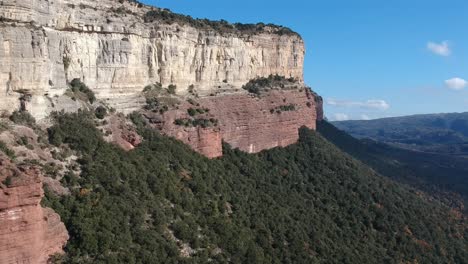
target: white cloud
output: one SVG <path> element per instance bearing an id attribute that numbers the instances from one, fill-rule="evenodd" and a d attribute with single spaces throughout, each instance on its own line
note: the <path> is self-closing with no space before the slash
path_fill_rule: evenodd
<path id="1" fill-rule="evenodd" d="M 460 90 L 461 90 L 468 86 L 468 82 L 465 80 L 457 77 L 455 78 L 449 79 L 445 81 L 446 86 L 450 89 L 459 91 Z"/>
<path id="2" fill-rule="evenodd" d="M 443 42 L 439 44 L 440 43 L 428 42 L 427 45 L 427 49 L 435 54 L 442 56 L 448 56 L 452 53 L 451 52 L 450 46 L 448 41 L 443 41 Z"/>
<path id="3" fill-rule="evenodd" d="M 373 99 L 361 102 L 358 101 L 340 100 L 330 98 L 328 99 L 327 99 L 326 103 L 331 106 L 342 107 L 357 107 L 365 109 L 380 110 L 386 110 L 390 108 L 390 106 L 385 100 L 377 99 Z"/>
<path id="4" fill-rule="evenodd" d="M 341 113 L 334 113 L 332 117 L 332 121 L 344 121 L 349 120 L 349 116 L 347 114 Z"/>
<path id="5" fill-rule="evenodd" d="M 360 119 L 363 120 L 370 120 L 371 119 L 368 115 L 364 114 L 361 114 Z"/>

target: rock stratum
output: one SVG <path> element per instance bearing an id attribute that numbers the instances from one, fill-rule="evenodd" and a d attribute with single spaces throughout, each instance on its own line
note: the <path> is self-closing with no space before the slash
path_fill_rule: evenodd
<path id="1" fill-rule="evenodd" d="M 75 111 L 84 105 L 66 96 L 72 80 L 79 79 L 89 87 L 100 101 L 120 112 L 127 113 L 141 109 L 147 102 L 142 91 L 149 85 L 159 84 L 163 87 L 173 86 L 174 94 L 184 102 L 168 112 L 158 116 L 145 113 L 154 127 L 188 144 L 197 151 L 209 157 L 221 156 L 223 140 L 237 148 L 252 153 L 278 146 L 286 146 L 297 141 L 299 127 L 306 126 L 315 130 L 315 121 L 323 116 L 321 100 L 306 87 L 303 82 L 304 42 L 298 34 L 280 26 L 259 24 L 253 25 L 230 24 L 224 21 L 197 20 L 165 10 L 140 4 L 133 1 L 104 0 L 100 1 L 42 0 L 3 0 L 0 8 L 0 111 L 10 112 L 20 108 L 26 109 L 36 118 L 43 119 L 53 111 Z M 254 96 L 241 88 L 252 79 L 269 76 L 281 76 L 295 80 L 297 91 L 271 91 L 260 96 Z M 194 98 L 204 107 L 210 111 L 209 119 L 216 120 L 216 125 L 175 125 L 176 120 L 187 118 L 187 98 Z M 276 111 L 289 105 L 295 109 L 286 111 Z"/>
<path id="2" fill-rule="evenodd" d="M 160 9 L 126 1 L 108 0 L 93 1 L 85 0 L 78 1 L 64 0 L 3 0 L 0 9 L 0 110 L 11 112 L 19 107 L 19 98 L 26 93 L 32 96 L 27 108 L 37 118 L 43 118 L 57 106 L 57 96 L 63 95 L 72 79 L 79 78 L 93 90 L 98 98 L 106 101 L 111 106 L 126 113 L 138 109 L 143 102 L 139 94 L 144 86 L 154 83 L 160 83 L 165 86 L 172 84 L 177 86 L 177 94 L 188 94 L 188 87 L 192 85 L 200 95 L 208 95 L 220 91 L 234 91 L 253 78 L 275 74 L 303 81 L 304 42 L 298 34 L 283 34 L 283 29 L 267 25 L 254 32 L 238 30 L 225 30 L 215 28 L 226 24 L 219 23 L 214 26 L 196 25 L 161 19 L 151 20 L 148 15 Z"/>
<path id="3" fill-rule="evenodd" d="M 162 131 L 166 134 L 180 140 L 189 145 L 198 152 L 210 158 L 222 156 L 222 140 L 233 147 L 249 153 L 255 153 L 276 147 L 284 147 L 297 142 L 299 137 L 298 130 L 303 126 L 316 130 L 316 120 L 321 118 L 321 100 L 307 88 L 272 91 L 260 96 L 249 94 L 236 94 L 203 98 L 180 103 L 177 107 L 162 114 L 158 112 L 146 111 L 144 115 L 152 126 Z"/>
<path id="4" fill-rule="evenodd" d="M 4 156 L 0 154 L 0 263 L 5 264 L 30 263 L 39 264 L 46 263 L 51 255 L 62 253 L 62 249 L 68 239 L 68 233 L 58 214 L 51 209 L 41 207 L 40 203 L 44 194 L 42 186 L 42 177 L 38 168 L 26 166 L 17 166 Z"/>

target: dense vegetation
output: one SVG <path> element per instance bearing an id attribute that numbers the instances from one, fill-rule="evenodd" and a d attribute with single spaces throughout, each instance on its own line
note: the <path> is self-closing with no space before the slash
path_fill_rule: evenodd
<path id="1" fill-rule="evenodd" d="M 173 96 L 176 91 L 176 86 L 171 84 L 167 88 L 163 88 L 160 83 L 157 83 L 146 86 L 142 92 L 146 99 L 146 104 L 144 107 L 145 110 L 149 110 L 153 112 L 159 112 L 161 115 L 170 109 L 176 107 L 180 103 L 178 99 Z"/>
<path id="2" fill-rule="evenodd" d="M 34 117 L 28 112 L 23 110 L 24 111 L 14 111 L 9 118 L 10 120 L 16 124 L 22 125 L 30 127 L 34 127 L 36 125 L 36 121 Z"/>
<path id="3" fill-rule="evenodd" d="M 94 92 L 85 84 L 80 80 L 80 79 L 76 78 L 70 82 L 70 89 L 67 93 L 73 100 L 77 100 L 78 99 L 84 102 L 88 102 L 92 104 L 96 101 L 96 98 Z"/>
<path id="4" fill-rule="evenodd" d="M 364 121 L 346 121 L 334 123 L 337 127 L 346 131 L 352 135 L 359 138 L 369 138 L 403 147 L 427 152 L 452 154 L 459 155 L 468 155 L 468 113 L 454 113 L 450 114 L 440 114 L 420 115 L 379 119 Z"/>
<path id="5" fill-rule="evenodd" d="M 278 148 L 253 156 L 224 146 L 224 158 L 210 160 L 193 152 L 181 143 L 143 128 L 137 114 L 131 118 L 140 125 L 140 132 L 146 140 L 132 152 L 125 152 L 117 147 L 104 142 L 89 115 L 72 114 L 56 117 L 56 124 L 49 131 L 51 143 L 58 145 L 65 143 L 80 154 L 81 175 L 68 175 L 62 181 L 72 189 L 72 195 L 58 198 L 49 193 L 45 203 L 59 212 L 69 231 L 71 238 L 66 248 L 67 256 L 66 263 L 209 263 L 280 263 L 466 263 L 468 259 L 467 245 L 468 237 L 465 223 L 440 204 L 430 203 L 414 192 L 379 176 L 359 162 L 344 154 L 313 131 L 301 129 L 299 143 L 283 149 Z M 183 249 L 188 257 L 183 257 L 178 250 Z"/>
<path id="6" fill-rule="evenodd" d="M 253 34 L 265 32 L 268 28 L 273 34 L 284 35 L 299 35 L 289 28 L 272 24 L 256 23 L 258 24 L 248 24 L 236 23 L 232 24 L 224 20 L 216 21 L 205 19 L 195 19 L 190 16 L 171 12 L 169 9 L 155 9 L 146 13 L 143 20 L 147 23 L 157 22 L 169 24 L 177 24 L 182 26 L 187 25 L 197 28 L 207 30 L 211 30 L 222 33 L 243 34 Z"/>
<path id="7" fill-rule="evenodd" d="M 256 94 L 258 95 L 263 91 L 272 89 L 285 88 L 286 86 L 290 86 L 296 83 L 298 81 L 294 78 L 287 78 L 283 76 L 277 75 L 270 75 L 267 77 L 259 77 L 251 80 L 246 84 L 242 87 L 245 91 L 246 90 L 250 93 Z"/>
<path id="8" fill-rule="evenodd" d="M 434 194 L 439 198 L 448 204 L 461 209 L 460 200 L 468 201 L 468 159 L 461 157 L 456 157 L 444 154 L 438 154 L 418 152 L 394 147 L 386 144 L 367 139 L 357 139 L 338 129 L 328 122 L 324 121 L 318 123 L 318 131 L 328 140 L 333 143 L 344 151 L 367 164 L 382 174 L 396 180 Z"/>
<path id="9" fill-rule="evenodd" d="M 181 119 L 176 119 L 174 122 L 175 125 L 189 127 L 201 127 L 203 128 L 214 127 L 218 126 L 218 120 L 213 118 L 179 118 Z"/>

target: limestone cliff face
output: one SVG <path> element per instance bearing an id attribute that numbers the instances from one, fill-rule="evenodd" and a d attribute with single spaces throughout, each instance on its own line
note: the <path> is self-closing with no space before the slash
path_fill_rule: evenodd
<path id="1" fill-rule="evenodd" d="M 255 153 L 276 147 L 285 147 L 298 141 L 298 129 L 303 126 L 312 129 L 316 129 L 317 109 L 317 97 L 306 87 L 296 90 L 272 91 L 259 96 L 243 93 L 203 98 L 195 101 L 181 103 L 177 108 L 161 114 L 148 111 L 144 113 L 154 127 L 160 129 L 163 133 L 176 138 L 191 146 L 195 150 L 210 158 L 222 156 L 222 144 L 223 140 L 233 147 L 249 153 Z M 181 125 L 181 120 L 207 120 L 205 127 L 198 125 Z M 189 109 L 202 109 L 203 114 L 189 114 Z"/>
<path id="2" fill-rule="evenodd" d="M 108 100 L 109 104 L 124 112 L 137 109 L 143 101 L 137 96 L 147 84 L 159 82 L 166 86 L 170 84 L 177 85 L 177 94 L 186 94 L 191 84 L 201 96 L 210 94 L 220 89 L 235 90 L 253 78 L 273 74 L 296 78 L 302 82 L 303 76 L 304 44 L 300 36 L 275 34 L 267 30 L 253 34 L 243 34 L 221 33 L 213 30 L 197 28 L 187 25 L 157 23 L 145 23 L 143 18 L 152 7 L 110 0 L 91 1 L 87 0 L 76 1 L 68 0 L 3 0 L 0 6 L 0 110 L 11 110 L 18 107 L 19 92 L 27 91 L 33 95 L 32 100 L 28 107 L 34 116 L 42 119 L 54 106 L 54 96 L 63 94 L 67 86 L 67 82 L 75 78 L 80 78 L 97 94 L 98 98 Z"/>
<path id="3" fill-rule="evenodd" d="M 13 164 L 4 156 L 0 154 L 0 263 L 5 264 L 27 263 L 36 264 L 46 263 L 50 256 L 57 253 L 63 253 L 62 248 L 66 243 L 68 239 L 68 234 L 63 223 L 60 221 L 60 217 L 51 209 L 41 207 L 40 202 L 43 196 L 42 181 L 39 170 L 32 167 L 17 167 Z"/>

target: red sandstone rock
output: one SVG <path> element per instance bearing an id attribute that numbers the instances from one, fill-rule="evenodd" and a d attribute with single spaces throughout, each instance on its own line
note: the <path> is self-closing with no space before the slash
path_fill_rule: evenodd
<path id="1" fill-rule="evenodd" d="M 311 90 L 306 90 L 307 95 L 308 99 L 311 99 L 311 97 L 314 97 L 316 112 L 316 116 L 317 116 L 316 120 L 318 121 L 322 121 L 324 119 L 323 102 L 323 98 L 314 92 L 309 91 Z"/>
<path id="2" fill-rule="evenodd" d="M 323 115 L 321 108 L 321 100 L 306 88 L 299 90 L 284 90 L 272 91 L 259 97 L 243 93 L 220 96 L 207 97 L 196 101 L 201 105 L 197 108 L 207 108 L 211 111 L 191 118 L 218 119 L 218 126 L 205 128 L 197 127 L 186 127 L 174 124 L 176 119 L 191 119 L 187 113 L 187 109 L 196 107 L 187 102 L 181 103 L 177 109 L 171 110 L 161 115 L 149 112 L 145 113 L 153 127 L 160 129 L 163 133 L 176 138 L 191 146 L 195 150 L 204 155 L 211 158 L 222 156 L 222 139 L 233 147 L 251 153 L 255 153 L 276 147 L 285 147 L 298 141 L 298 128 L 305 126 L 311 129 L 316 129 L 317 113 L 321 119 Z M 294 105 L 294 110 L 288 111 L 280 111 L 281 107 L 289 106 Z"/>
<path id="3" fill-rule="evenodd" d="M 222 138 L 219 127 L 187 127 L 176 125 L 174 120 L 181 119 L 189 119 L 190 117 L 187 112 L 187 109 L 195 107 L 187 102 L 179 105 L 179 109 L 169 111 L 161 115 L 157 113 L 149 112 L 145 113 L 146 118 L 149 119 L 150 125 L 168 135 L 182 141 L 190 146 L 198 152 L 210 158 L 222 156 Z M 197 118 L 203 117 L 206 118 L 214 118 L 214 116 L 211 113 L 198 116 Z"/>
<path id="4" fill-rule="evenodd" d="M 115 144 L 127 151 L 131 150 L 140 144 L 141 144 L 142 140 L 141 136 L 137 134 L 136 128 L 131 124 L 129 124 L 127 120 L 123 117 L 116 115 L 111 115 L 108 120 L 108 124 L 104 129 L 112 134 L 108 137 L 106 137 L 106 140 Z"/>
<path id="5" fill-rule="evenodd" d="M 60 217 L 51 209 L 41 207 L 40 202 L 44 194 L 42 187 L 42 177 L 38 168 L 32 167 L 17 167 L 13 164 L 4 156 L 0 154 L 0 264 L 7 264 L 25 263 L 36 264 L 46 263 L 50 256 L 57 253 L 63 253 L 62 249 L 68 239 L 68 234 L 63 223 L 60 221 Z"/>

